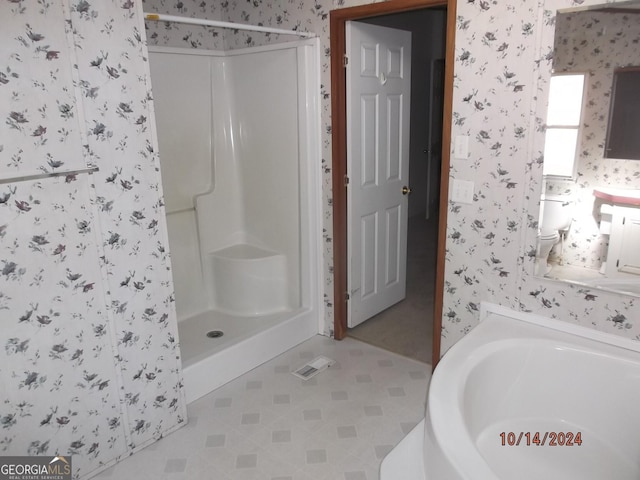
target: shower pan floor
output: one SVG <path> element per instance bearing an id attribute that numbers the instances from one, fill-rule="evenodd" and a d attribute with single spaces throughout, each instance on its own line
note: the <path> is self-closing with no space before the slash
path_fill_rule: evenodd
<path id="1" fill-rule="evenodd" d="M 298 308 L 294 310 L 268 315 L 252 317 L 243 317 L 225 314 L 217 311 L 207 311 L 178 322 L 185 392 L 187 404 L 197 399 L 313 336 L 318 332 L 317 312 L 313 309 Z M 213 338 L 206 333 L 219 330 L 224 335 Z"/>
<path id="2" fill-rule="evenodd" d="M 298 314 L 300 310 L 290 310 L 267 315 L 249 317 L 228 314 L 213 310 L 208 310 L 178 322 L 178 326 L 183 368 L 187 367 L 222 350 L 230 347 L 261 332 L 274 327 L 280 323 Z M 220 331 L 224 334 L 216 338 L 207 337 L 207 333 L 212 331 Z"/>

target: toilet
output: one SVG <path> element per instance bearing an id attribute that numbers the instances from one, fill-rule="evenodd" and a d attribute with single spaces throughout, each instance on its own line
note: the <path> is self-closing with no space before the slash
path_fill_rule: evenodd
<path id="1" fill-rule="evenodd" d="M 568 231 L 572 221 L 572 216 L 574 203 L 572 197 L 565 195 L 543 195 L 541 198 L 541 218 L 539 224 L 538 236 L 535 267 L 535 275 L 540 276 L 544 276 L 552 269 L 548 262 L 548 258 L 552 249 L 560 240 L 562 236 Z"/>

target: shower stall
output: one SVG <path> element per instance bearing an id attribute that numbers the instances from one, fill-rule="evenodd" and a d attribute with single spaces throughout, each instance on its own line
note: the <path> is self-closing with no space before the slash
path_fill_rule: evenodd
<path id="1" fill-rule="evenodd" d="M 319 44 L 317 38 L 268 46 L 227 51 L 208 51 L 159 47 L 148 47 L 170 245 L 185 387 L 190 402 L 319 332 L 322 302 L 319 279 L 321 260 L 319 81 Z"/>

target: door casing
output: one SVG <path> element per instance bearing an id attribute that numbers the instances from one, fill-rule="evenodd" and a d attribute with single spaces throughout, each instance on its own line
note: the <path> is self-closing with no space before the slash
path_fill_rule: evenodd
<path id="1" fill-rule="evenodd" d="M 447 6 L 447 15 L 445 67 L 445 86 L 443 116 L 442 161 L 440 185 L 439 221 L 434 308 L 432 368 L 435 368 L 440 358 L 440 347 L 443 303 L 446 233 L 450 156 L 453 87 L 453 70 L 455 55 L 454 45 L 456 22 L 456 0 L 392 0 L 384 2 L 330 11 L 331 87 L 333 215 L 334 283 L 334 338 L 339 339 L 345 338 L 347 331 L 347 281 L 348 269 L 347 246 L 347 195 L 345 181 L 347 169 L 346 122 L 346 70 L 343 66 L 346 45 L 345 38 L 345 25 L 346 21 L 434 7 Z"/>

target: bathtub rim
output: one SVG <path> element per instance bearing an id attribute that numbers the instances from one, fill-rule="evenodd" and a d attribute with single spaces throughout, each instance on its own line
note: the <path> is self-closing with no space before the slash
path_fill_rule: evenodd
<path id="1" fill-rule="evenodd" d="M 506 307 L 488 302 L 481 302 L 480 317 L 480 323 L 487 319 L 493 315 L 497 315 L 520 321 L 525 323 L 547 328 L 585 339 L 640 353 L 640 342 L 615 334 L 594 329 L 586 326 L 557 319 L 547 317 L 529 312 L 520 312 L 512 310 Z"/>
<path id="2" fill-rule="evenodd" d="M 433 374 L 429 390 L 426 413 L 425 444 L 434 443 L 442 454 L 447 465 L 462 479 L 500 480 L 480 453 L 465 424 L 462 413 L 458 413 L 466 376 L 473 370 L 477 362 L 501 349 L 508 341 L 523 333 L 545 341 L 553 340 L 557 343 L 604 353 L 640 364 L 640 342 L 583 326 L 524 312 L 516 312 L 505 307 L 484 302 L 481 307 L 480 324 L 474 328 L 474 335 L 467 335 L 453 346 L 443 357 Z M 429 478 L 429 466 L 425 460 L 425 472 Z M 510 320 L 506 325 L 504 319 Z"/>

